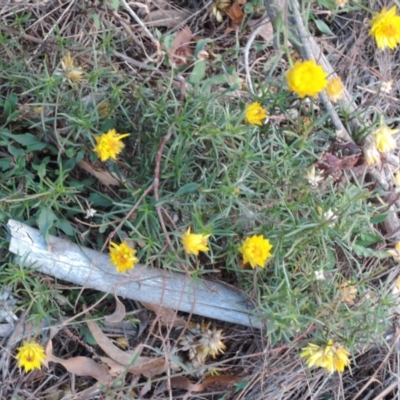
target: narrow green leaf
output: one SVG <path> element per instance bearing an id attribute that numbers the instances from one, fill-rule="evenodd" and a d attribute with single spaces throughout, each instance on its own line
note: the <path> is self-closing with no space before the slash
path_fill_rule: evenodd
<path id="1" fill-rule="evenodd" d="M 188 183 L 179 189 L 176 193 L 176 197 L 187 193 L 191 193 L 197 191 L 199 187 L 199 185 L 195 183 Z"/>

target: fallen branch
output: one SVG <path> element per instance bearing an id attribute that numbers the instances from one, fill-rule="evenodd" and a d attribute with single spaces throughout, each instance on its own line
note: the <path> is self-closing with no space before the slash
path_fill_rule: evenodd
<path id="1" fill-rule="evenodd" d="M 176 273 L 165 270 L 138 265 L 131 272 L 124 275 L 116 272 L 114 268 L 110 265 L 109 256 L 87 248 L 81 247 L 69 241 L 49 235 L 48 244 L 38 230 L 14 220 L 9 220 L 8 225 L 11 235 L 10 252 L 17 254 L 26 267 L 34 269 L 38 271 L 75 284 L 107 293 L 113 293 L 120 296 L 202 316 L 261 329 L 264 324 L 251 313 L 252 307 L 241 293 L 221 284 L 206 280 L 192 279 L 186 274 Z"/>

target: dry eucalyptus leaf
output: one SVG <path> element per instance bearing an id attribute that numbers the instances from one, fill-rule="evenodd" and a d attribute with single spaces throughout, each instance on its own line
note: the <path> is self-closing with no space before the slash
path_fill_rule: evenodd
<path id="1" fill-rule="evenodd" d="M 124 318 L 126 314 L 126 310 L 124 304 L 119 300 L 118 296 L 115 296 L 116 303 L 116 307 L 114 312 L 111 315 L 105 316 L 105 320 L 110 323 L 114 323 L 115 324 L 121 322 Z"/>
<path id="2" fill-rule="evenodd" d="M 131 373 L 135 375 L 142 375 L 149 378 L 162 374 L 167 371 L 168 366 L 165 360 L 160 358 L 143 357 L 139 357 L 136 359 L 134 364 L 129 366 L 121 364 L 111 358 L 107 357 L 100 357 L 101 361 L 108 365 L 111 375 L 118 375 L 127 370 Z"/>
<path id="3" fill-rule="evenodd" d="M 121 364 L 126 365 L 130 365 L 135 357 L 137 357 L 137 352 L 133 351 L 124 351 L 115 346 L 111 340 L 105 335 L 95 321 L 87 320 L 86 322 L 91 333 L 99 346 L 107 355 L 115 360 Z"/>
<path id="4" fill-rule="evenodd" d="M 105 383 L 111 381 L 111 376 L 106 366 L 98 364 L 93 360 L 91 358 L 79 356 L 70 358 L 65 360 L 57 357 L 53 355 L 52 350 L 53 347 L 50 339 L 46 347 L 46 364 L 49 362 L 54 362 L 62 365 L 69 372 L 79 376 L 88 376 L 92 377 L 98 381 Z"/>
<path id="5" fill-rule="evenodd" d="M 171 381 L 171 387 L 185 390 L 193 392 L 202 392 L 208 389 L 219 390 L 229 388 L 233 386 L 237 382 L 241 381 L 241 377 L 234 376 L 224 375 L 226 376 L 220 375 L 222 376 L 211 376 L 206 378 L 202 383 L 196 384 L 192 383 L 188 378 L 182 376 L 172 377 L 170 381 Z"/>
<path id="6" fill-rule="evenodd" d="M 124 351 L 115 346 L 112 341 L 108 338 L 94 321 L 89 320 L 86 321 L 90 331 L 97 343 L 106 354 L 113 360 L 111 374 L 117 374 L 128 367 L 130 372 L 137 374 L 141 374 L 147 377 L 158 375 L 166 371 L 168 367 L 164 358 L 141 357 L 140 354 L 142 350 L 142 346 L 139 345 L 134 351 Z M 122 370 L 119 368 L 118 364 L 122 365 Z"/>
<path id="7" fill-rule="evenodd" d="M 193 55 L 193 51 L 190 45 L 193 39 L 192 34 L 190 28 L 186 27 L 177 33 L 174 38 L 171 49 L 170 48 L 171 63 L 175 66 L 181 66 L 187 63 L 187 58 Z"/>
<path id="8" fill-rule="evenodd" d="M 85 170 L 95 177 L 103 184 L 107 186 L 116 185 L 120 185 L 121 183 L 115 176 L 115 175 L 106 170 L 95 168 L 91 165 L 88 163 L 84 161 L 80 161 L 77 165 L 81 168 Z"/>
<path id="9" fill-rule="evenodd" d="M 154 312 L 160 320 L 163 325 L 175 327 L 183 327 L 187 325 L 187 321 L 183 318 L 177 316 L 176 311 L 159 305 L 155 305 L 150 303 L 145 302 L 141 302 L 142 305 L 149 310 Z"/>

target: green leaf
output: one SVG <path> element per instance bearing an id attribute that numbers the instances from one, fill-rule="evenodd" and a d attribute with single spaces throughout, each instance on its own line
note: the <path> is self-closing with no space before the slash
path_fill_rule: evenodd
<path id="1" fill-rule="evenodd" d="M 373 224 L 377 224 L 385 221 L 387 218 L 389 214 L 390 213 L 385 213 L 381 214 L 371 218 L 370 221 Z"/>
<path id="2" fill-rule="evenodd" d="M 66 235 L 73 236 L 75 232 L 75 231 L 73 227 L 70 223 L 70 222 L 65 219 L 61 219 L 63 220 L 56 220 L 55 224 L 54 224 L 57 228 L 62 230 Z"/>
<path id="3" fill-rule="evenodd" d="M 175 195 L 177 197 L 183 194 L 190 193 L 194 192 L 198 190 L 199 186 L 197 183 L 188 183 L 179 189 Z"/>
<path id="4" fill-rule="evenodd" d="M 371 245 L 375 244 L 381 241 L 382 239 L 380 236 L 372 233 L 366 232 L 368 233 L 361 233 L 359 237 L 356 239 L 355 244 L 360 246 L 367 247 Z"/>
<path id="5" fill-rule="evenodd" d="M 317 19 L 315 22 L 319 31 L 322 33 L 329 35 L 334 35 L 334 34 L 330 29 L 326 23 L 324 21 Z"/>
<path id="6" fill-rule="evenodd" d="M 189 82 L 195 84 L 193 83 L 198 83 L 202 81 L 205 75 L 206 69 L 206 60 L 202 60 L 198 62 L 197 62 L 194 67 L 192 72 L 189 78 Z"/>
<path id="7" fill-rule="evenodd" d="M 40 211 L 39 215 L 36 222 L 42 235 L 46 242 L 47 244 L 48 242 L 49 230 L 51 229 L 55 220 L 57 219 L 55 215 L 49 207 L 45 206 L 43 206 Z"/>
<path id="8" fill-rule="evenodd" d="M 206 44 L 213 41 L 209 38 L 203 38 L 205 39 L 201 39 L 197 42 L 194 55 L 195 55 L 196 59 L 197 58 L 198 53 L 203 50 Z"/>
<path id="9" fill-rule="evenodd" d="M 17 102 L 18 102 L 18 96 L 13 93 L 11 93 L 7 99 L 4 104 L 4 114 L 8 117 L 15 111 Z"/>
<path id="10" fill-rule="evenodd" d="M 119 8 L 119 0 L 110 0 L 111 9 L 114 11 L 117 11 Z"/>
<path id="11" fill-rule="evenodd" d="M 29 133 L 25 133 L 27 134 L 14 135 L 13 134 L 12 139 L 16 141 L 18 143 L 27 148 L 27 152 L 32 152 L 44 149 L 46 146 L 46 144 L 42 142 L 33 135 Z"/>
<path id="12" fill-rule="evenodd" d="M 7 147 L 8 151 L 11 155 L 16 157 L 21 156 L 25 156 L 25 151 L 22 149 L 17 148 L 9 144 Z"/>
<path id="13" fill-rule="evenodd" d="M 376 252 L 375 251 L 374 249 L 366 248 L 365 247 L 355 244 L 354 243 L 353 248 L 356 254 L 360 257 L 369 257 L 374 256 Z"/>

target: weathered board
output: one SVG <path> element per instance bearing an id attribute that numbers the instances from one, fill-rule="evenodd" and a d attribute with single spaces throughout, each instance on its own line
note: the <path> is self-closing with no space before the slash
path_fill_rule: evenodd
<path id="1" fill-rule="evenodd" d="M 41 272 L 86 288 L 90 288 L 139 301 L 160 305 L 172 309 L 260 329 L 264 324 L 251 313 L 251 305 L 240 292 L 221 284 L 207 280 L 193 279 L 183 273 L 176 273 L 165 270 L 138 265 L 132 270 L 125 274 L 116 273 L 115 268 L 110 265 L 109 256 L 54 236 L 50 236 L 47 243 L 39 231 L 20 222 L 10 219 L 8 226 L 11 235 L 10 246 L 10 251 L 20 257 L 26 267 L 33 268 Z"/>

